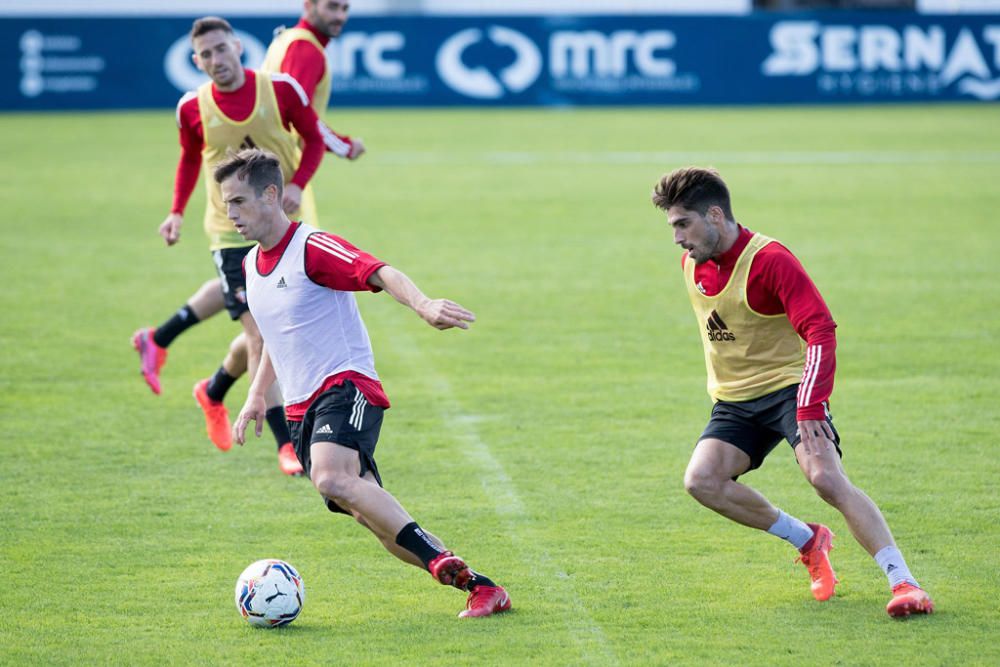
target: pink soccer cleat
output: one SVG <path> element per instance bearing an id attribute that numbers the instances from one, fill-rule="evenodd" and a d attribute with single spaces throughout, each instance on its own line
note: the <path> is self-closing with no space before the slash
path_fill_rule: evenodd
<path id="1" fill-rule="evenodd" d="M 133 335 L 131 341 L 140 358 L 140 370 L 144 379 L 154 394 L 159 395 L 161 391 L 161 384 L 159 378 L 159 374 L 167 358 L 167 349 L 161 347 L 155 343 L 153 336 L 155 329 L 150 327 L 137 330 Z"/>

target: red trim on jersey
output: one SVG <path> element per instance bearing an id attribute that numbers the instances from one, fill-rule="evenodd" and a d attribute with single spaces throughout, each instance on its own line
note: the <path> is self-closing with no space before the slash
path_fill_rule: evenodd
<path id="1" fill-rule="evenodd" d="M 278 243 L 274 246 L 266 251 L 261 247 L 258 251 L 255 266 L 258 274 L 262 276 L 267 276 L 274 270 L 295 233 L 301 223 L 296 221 L 292 221 L 289 228 Z"/>
<path id="2" fill-rule="evenodd" d="M 832 393 L 835 373 L 836 324 L 820 293 L 797 258 L 784 246 L 776 242 L 767 245 L 756 254 L 749 270 L 747 286 L 747 302 L 754 311 L 764 315 L 786 314 L 794 329 L 807 345 L 806 362 L 800 387 L 797 420 L 821 420 L 825 418 L 825 404 Z M 718 257 L 695 266 L 694 281 L 708 297 L 718 295 L 729 281 L 737 260 L 754 233 L 740 225 L 738 238 L 732 247 Z M 688 257 L 684 252 L 681 262 L 683 266 Z"/>
<path id="3" fill-rule="evenodd" d="M 310 105 L 304 104 L 298 92 L 292 84 L 284 81 L 274 81 L 274 88 L 283 126 L 287 129 L 293 128 L 303 139 L 300 163 L 290 182 L 304 188 L 317 170 L 325 152 L 324 139 L 318 127 L 318 118 Z M 204 137 L 197 96 L 192 96 L 178 109 L 181 153 L 175 176 L 174 194 L 171 212 L 183 213 L 196 185 L 200 171 Z M 235 121 L 245 120 L 252 113 L 256 99 L 256 75 L 253 70 L 245 69 L 246 81 L 238 90 L 227 92 L 219 91 L 213 82 L 212 91 L 213 99 L 225 115 Z"/>
<path id="4" fill-rule="evenodd" d="M 305 250 L 305 273 L 316 284 L 340 291 L 378 291 L 381 289 L 367 283 L 368 278 L 386 263 L 359 249 L 340 237 L 324 232 L 315 232 L 308 237 Z M 286 419 L 293 421 L 301 421 L 309 406 L 320 394 L 348 380 L 352 381 L 370 403 L 387 409 L 391 406 L 380 382 L 355 371 L 345 371 L 326 378 L 319 389 L 304 401 L 286 407 Z M 289 228 L 278 243 L 267 251 L 260 249 L 257 254 L 256 268 L 259 275 L 268 275 L 274 270 L 299 226 L 300 222 L 292 222 Z"/>
<path id="5" fill-rule="evenodd" d="M 290 421 L 301 421 L 309 407 L 322 393 L 349 380 L 356 386 L 371 404 L 387 409 L 391 406 L 388 398 L 380 382 L 355 371 L 345 371 L 328 377 L 317 391 L 304 401 L 291 405 L 285 406 L 286 419 Z"/>

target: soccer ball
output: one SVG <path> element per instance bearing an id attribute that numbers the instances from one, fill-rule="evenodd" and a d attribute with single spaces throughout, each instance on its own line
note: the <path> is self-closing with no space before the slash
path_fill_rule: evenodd
<path id="1" fill-rule="evenodd" d="M 275 627 L 289 624 L 300 614 L 304 601 L 304 586 L 302 578 L 289 563 L 277 559 L 265 559 L 254 562 L 244 570 L 237 580 L 235 590 L 235 603 L 240 614 L 252 625 L 262 627 Z"/>

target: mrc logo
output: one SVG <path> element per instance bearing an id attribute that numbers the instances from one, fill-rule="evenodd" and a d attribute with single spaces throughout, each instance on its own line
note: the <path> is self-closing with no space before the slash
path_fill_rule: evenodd
<path id="1" fill-rule="evenodd" d="M 677 36 L 669 30 L 616 30 L 607 32 L 596 30 L 559 30 L 533 38 L 506 26 L 493 25 L 485 30 L 470 28 L 458 32 L 445 39 L 436 55 L 437 72 L 444 83 L 459 94 L 479 99 L 496 99 L 525 92 L 545 73 L 553 90 L 564 92 L 580 92 L 612 95 L 636 91 L 694 91 L 700 86 L 694 74 L 680 74 L 669 52 L 677 43 Z M 467 60 L 474 49 L 482 56 L 485 45 L 491 58 L 472 67 Z"/>
<path id="2" fill-rule="evenodd" d="M 342 33 L 339 38 L 332 40 L 325 51 L 336 91 L 341 93 L 422 95 L 428 88 L 427 76 L 407 73 L 405 55 L 407 44 L 405 33 L 395 30 L 371 31 L 350 31 Z"/>
<path id="3" fill-rule="evenodd" d="M 826 25 L 813 21 L 780 21 L 770 31 L 771 52 L 761 65 L 763 74 L 770 77 L 816 76 L 819 89 L 825 93 L 884 94 L 893 95 L 936 94 L 953 85 L 958 93 L 989 100 L 1000 98 L 1000 25 L 987 25 L 976 29 L 966 26 L 950 34 L 943 25 L 907 26 L 871 25 Z"/>

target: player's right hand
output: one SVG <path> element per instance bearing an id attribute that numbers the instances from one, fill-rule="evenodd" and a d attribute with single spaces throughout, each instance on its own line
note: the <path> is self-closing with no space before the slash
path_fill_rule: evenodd
<path id="1" fill-rule="evenodd" d="M 159 227 L 158 231 L 160 235 L 169 247 L 178 242 L 180 236 L 180 232 L 183 221 L 182 215 L 177 213 L 170 213 Z"/>
<path id="2" fill-rule="evenodd" d="M 233 426 L 233 438 L 236 443 L 242 446 L 245 442 L 246 430 L 250 421 L 255 421 L 255 434 L 258 438 L 261 436 L 267 410 L 265 397 L 251 394 L 247 398 L 246 402 L 241 410 L 237 419 Z"/>
<path id="3" fill-rule="evenodd" d="M 447 299 L 435 299 L 424 302 L 416 308 L 419 315 L 430 325 L 440 330 L 455 328 L 468 329 L 471 322 L 475 322 L 475 315 L 457 303 Z"/>
<path id="4" fill-rule="evenodd" d="M 355 160 L 365 153 L 365 147 L 363 141 L 360 137 L 351 138 L 351 147 L 346 159 Z"/>

